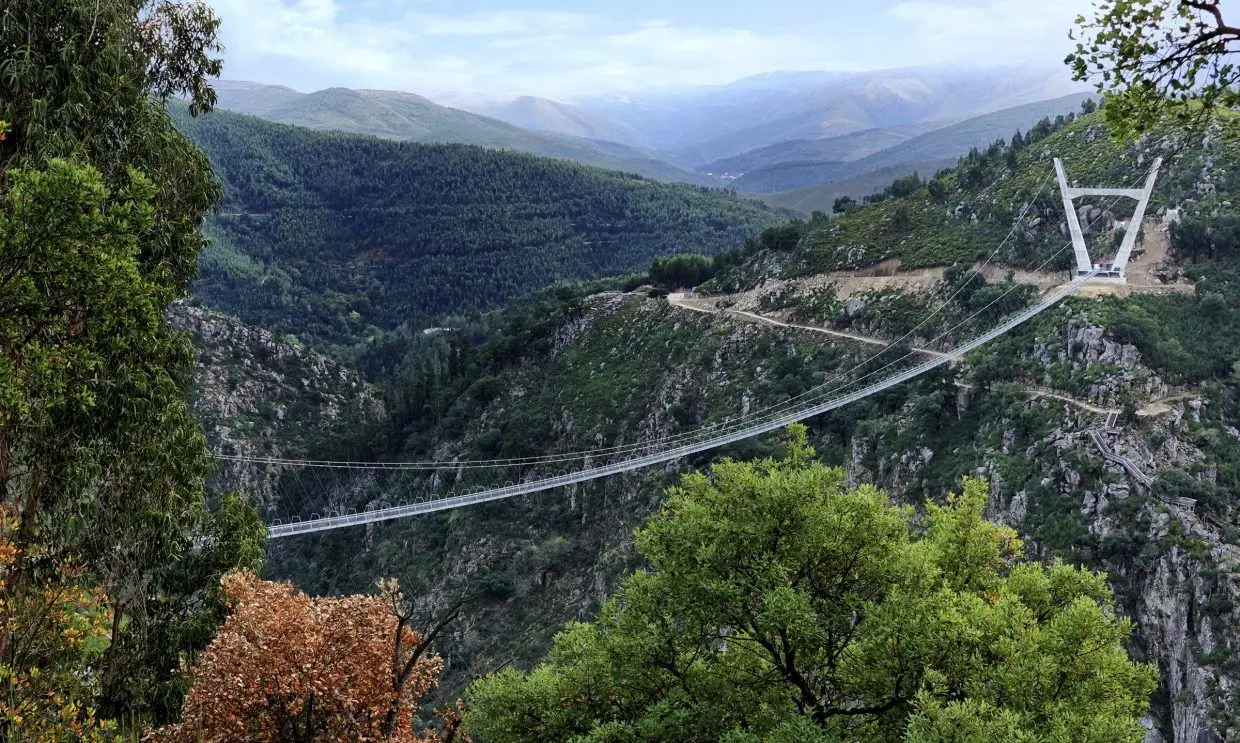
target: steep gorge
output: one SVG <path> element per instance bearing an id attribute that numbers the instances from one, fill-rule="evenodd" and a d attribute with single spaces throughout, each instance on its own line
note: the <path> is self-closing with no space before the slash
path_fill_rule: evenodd
<path id="1" fill-rule="evenodd" d="M 1121 607 L 1138 623 L 1131 649 L 1159 667 L 1163 680 L 1149 720 L 1149 741 L 1200 743 L 1235 739 L 1240 668 L 1233 648 L 1240 642 L 1236 476 L 1240 468 L 1240 379 L 1229 370 L 1240 354 L 1228 339 L 1240 318 L 1234 255 L 1217 254 L 1193 266 L 1183 245 L 1164 268 L 1168 277 L 1190 273 L 1196 292 L 1076 300 L 974 353 L 957 369 L 917 380 L 811 422 L 818 456 L 914 505 L 944 496 L 965 473 L 990 479 L 993 516 L 1017 526 L 1039 557 L 1075 561 L 1108 571 Z M 370 453 L 396 459 L 482 458 L 565 452 L 671 436 L 796 396 L 878 352 L 874 346 L 730 316 L 693 313 L 671 306 L 649 289 L 570 293 L 507 311 L 479 336 L 452 334 L 434 362 L 416 360 L 391 379 L 379 429 L 364 425 Z M 362 590 L 376 577 L 393 574 L 420 593 L 427 613 L 465 594 L 473 601 L 446 638 L 446 691 L 459 691 L 472 677 L 508 663 L 536 662 L 565 621 L 590 617 L 623 574 L 637 566 L 630 536 L 678 472 L 709 462 L 705 457 L 578 487 L 399 522 L 272 543 L 269 571 L 319 593 Z M 1015 267 L 1041 264 L 1061 240 L 1056 200 L 1036 193 L 1051 152 L 1062 153 L 1081 178 L 1131 178 L 1167 138 L 1154 137 L 1126 153 L 1105 142 L 1096 117 L 1068 124 L 1010 157 L 1005 150 L 967 160 L 940 179 L 942 193 L 924 182 L 825 225 L 808 225 L 792 249 L 766 249 L 723 271 L 707 288 L 719 292 L 770 287 L 758 311 L 784 313 L 800 322 L 897 338 L 950 295 L 945 317 L 964 319 L 1011 285 L 977 280 L 964 296 L 953 292 L 970 276 L 960 268 L 916 292 L 878 289 L 858 301 L 839 301 L 830 287 L 807 282 L 803 291 L 785 291 L 792 280 L 898 257 L 908 265 L 972 264 L 1025 203 L 1033 203 L 1000 261 Z M 1236 143 L 1218 130 L 1170 163 L 1155 206 L 1169 220 L 1215 220 L 1240 190 L 1228 166 Z M 484 475 L 444 469 L 438 475 L 333 487 L 334 497 L 393 500 L 484 481 Z M 1032 387 L 1124 412 L 1109 430 L 1104 417 L 1054 398 L 1027 394 Z M 226 395 L 208 383 L 197 401 L 204 416 L 229 411 Z M 711 454 L 748 458 L 778 449 L 778 436 Z M 341 409 L 358 407 L 372 392 L 332 393 Z M 278 422 L 263 435 L 301 440 L 295 423 Z M 1140 478 L 1105 455 L 1093 436 L 1145 474 Z M 340 437 L 324 436 L 315 452 L 340 445 Z M 1136 415 L 1160 399 L 1162 415 Z M 345 371 L 323 371 L 323 377 L 346 381 Z M 238 366 L 263 375 L 264 363 Z M 985 328 L 986 316 L 960 330 Z"/>

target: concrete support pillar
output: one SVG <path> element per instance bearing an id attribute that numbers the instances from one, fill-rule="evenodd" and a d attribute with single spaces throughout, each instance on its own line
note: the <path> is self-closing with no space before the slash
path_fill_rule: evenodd
<path id="1" fill-rule="evenodd" d="M 1080 196 L 1112 196 L 1134 198 L 1138 203 L 1127 232 L 1111 268 L 1112 275 L 1106 278 L 1113 280 L 1126 281 L 1125 269 L 1141 226 L 1162 162 L 1160 157 L 1154 161 L 1143 188 L 1137 189 L 1093 188 L 1074 188 L 1069 185 L 1065 169 L 1061 160 L 1055 157 L 1054 164 L 1060 188 L 1075 255 L 1078 275 L 1093 271 L 1093 264 L 1087 250 L 1082 229 L 1073 201 Z"/>
<path id="2" fill-rule="evenodd" d="M 1092 263 L 1088 254 L 1082 230 L 1070 191 L 1064 167 L 1060 158 L 1054 158 L 1054 164 L 1059 182 L 1068 225 L 1074 250 L 1078 275 L 1088 273 L 1092 268 Z"/>

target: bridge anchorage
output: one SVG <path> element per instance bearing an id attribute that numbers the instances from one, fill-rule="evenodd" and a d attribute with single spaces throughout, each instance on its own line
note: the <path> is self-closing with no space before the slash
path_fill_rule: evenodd
<path id="1" fill-rule="evenodd" d="M 1108 188 L 1082 188 L 1070 186 L 1061 158 L 1054 158 L 1054 164 L 1059 183 L 1075 255 L 1078 276 L 1093 274 L 1092 282 L 1127 284 L 1125 269 L 1141 226 L 1162 162 L 1162 158 L 1155 159 L 1147 177 L 1144 187 L 1136 189 Z M 1137 207 L 1129 223 L 1122 244 L 1111 263 L 1093 263 L 1087 250 L 1079 216 L 1074 205 L 1074 199 L 1084 196 L 1106 196 L 1131 198 L 1137 200 Z"/>

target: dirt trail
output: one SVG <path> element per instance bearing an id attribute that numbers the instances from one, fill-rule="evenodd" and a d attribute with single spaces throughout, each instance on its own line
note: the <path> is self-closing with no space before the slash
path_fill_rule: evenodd
<path id="1" fill-rule="evenodd" d="M 817 327 L 787 323 L 747 311 L 719 308 L 710 304 L 710 299 L 688 297 L 682 293 L 672 293 L 667 296 L 669 304 L 683 309 L 706 314 L 725 314 L 739 317 L 776 327 L 798 329 L 825 334 L 867 344 L 886 347 L 890 344 L 886 340 Z M 1104 408 L 1058 393 L 1042 388 L 1026 387 L 1025 391 L 1033 397 L 1043 397 L 1052 398 L 1070 404 L 1087 411 L 1102 415 L 1108 415 L 1119 412 L 1111 408 Z M 929 349 L 915 348 L 911 350 L 924 354 L 940 357 L 946 354 Z M 973 389 L 972 385 L 957 381 L 955 386 L 966 389 Z"/>
<path id="2" fill-rule="evenodd" d="M 672 305 L 697 312 L 709 314 L 727 314 L 744 317 L 758 322 L 778 327 L 799 329 L 847 339 L 870 345 L 886 347 L 890 342 L 881 339 L 818 327 L 785 322 L 748 311 L 729 308 L 721 309 L 708 298 L 697 298 L 689 297 L 682 293 L 673 293 L 668 295 L 667 300 Z M 933 356 L 944 356 L 942 352 L 921 348 L 913 348 L 914 351 Z"/>
<path id="3" fill-rule="evenodd" d="M 801 295 L 817 288 L 834 285 L 837 299 L 842 300 L 870 291 L 889 289 L 928 291 L 943 279 L 945 268 L 935 268 L 900 271 L 900 259 L 890 259 L 874 266 L 849 272 L 831 272 L 793 280 L 768 280 L 757 289 L 736 294 L 705 297 L 674 293 L 667 297 L 670 304 L 691 311 L 709 314 L 728 314 L 777 327 L 805 330 L 876 346 L 888 346 L 889 342 L 882 339 L 818 327 L 790 323 L 757 313 L 763 296 L 783 290 Z M 1127 265 L 1128 284 L 1086 284 L 1077 294 L 1088 297 L 1123 296 L 1146 292 L 1192 292 L 1193 284 L 1182 282 L 1170 284 L 1161 283 L 1157 271 L 1168 262 L 1169 236 L 1157 219 L 1146 219 L 1142 245 Z M 1003 281 L 1010 270 L 1016 282 L 1034 285 L 1044 294 L 1066 283 L 1071 278 L 1067 272 L 1039 272 L 1009 269 L 1002 266 L 983 265 L 979 263 L 972 267 L 991 282 Z M 1101 407 L 1043 388 L 1025 386 L 1025 391 L 1032 396 L 1055 399 L 1087 411 L 1110 417 L 1119 413 L 1118 409 Z M 1193 397 L 1195 393 L 1186 392 L 1150 401 L 1137 412 L 1142 417 L 1158 416 L 1172 411 L 1169 403 Z M 932 356 L 943 356 L 942 352 L 916 347 L 917 352 Z M 967 384 L 957 383 L 959 387 L 970 388 Z"/>
<path id="4" fill-rule="evenodd" d="M 671 293 L 667 298 L 670 305 L 686 310 L 706 314 L 728 314 L 775 327 L 798 329 L 846 339 L 870 345 L 885 346 L 890 344 L 886 340 L 817 327 L 788 323 L 748 311 L 717 308 L 713 298 L 691 297 L 681 293 Z M 1043 397 L 1057 400 L 1095 414 L 1108 416 L 1108 424 L 1120 413 L 1120 409 L 1101 407 L 1045 388 L 1025 385 L 1023 390 L 1032 397 Z M 1136 412 L 1142 418 L 1170 413 L 1171 409 L 1167 403 L 1194 397 L 1194 393 L 1189 392 L 1169 396 L 1152 401 Z M 944 356 L 942 352 L 921 348 L 913 348 L 917 352 L 932 356 Z M 956 387 L 972 390 L 973 386 L 963 382 L 956 382 Z"/>
<path id="5" fill-rule="evenodd" d="M 1188 293 L 1194 291 L 1193 284 L 1183 281 L 1168 284 L 1161 281 L 1157 272 L 1167 263 L 1170 246 L 1169 234 L 1155 218 L 1144 221 L 1143 239 L 1126 266 L 1127 284 L 1088 284 L 1079 292 L 1080 296 L 1094 297 L 1111 296 L 1129 296 L 1137 293 L 1160 292 L 1177 292 Z"/>

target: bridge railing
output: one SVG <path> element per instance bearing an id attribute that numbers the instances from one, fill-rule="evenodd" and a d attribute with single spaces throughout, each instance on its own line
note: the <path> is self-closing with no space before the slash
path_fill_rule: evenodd
<path id="1" fill-rule="evenodd" d="M 1020 325 L 1079 290 L 1096 272 L 1091 271 L 1078 277 L 1055 293 L 991 330 L 939 356 L 856 391 L 774 416 L 732 432 L 707 437 L 672 447 L 551 477 L 392 507 L 377 508 L 361 513 L 315 518 L 310 521 L 271 525 L 268 536 L 275 538 L 361 525 L 513 497 L 588 481 L 669 461 L 753 437 L 852 403 L 902 383 L 950 362 Z"/>

